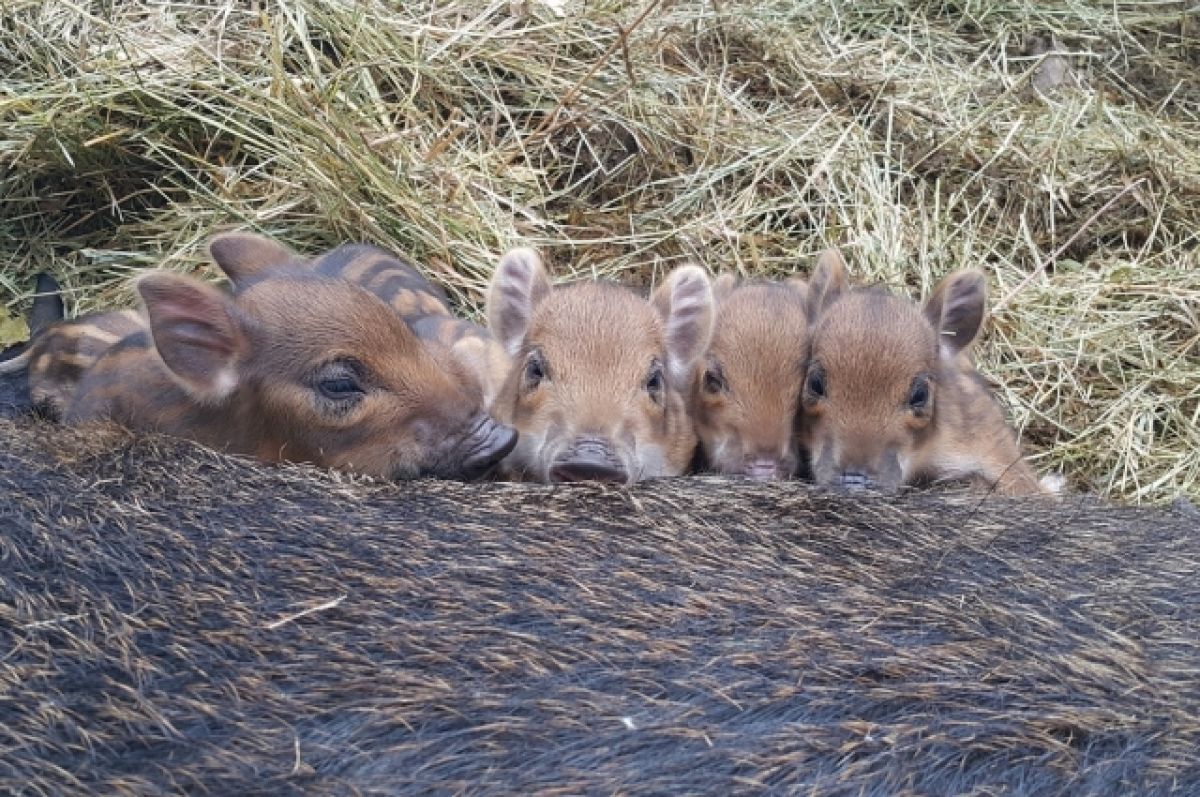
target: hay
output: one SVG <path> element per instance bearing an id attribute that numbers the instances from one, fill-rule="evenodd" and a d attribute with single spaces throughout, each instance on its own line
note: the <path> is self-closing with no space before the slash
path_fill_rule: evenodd
<path id="1" fill-rule="evenodd" d="M 1063 470 L 1073 486 L 1136 502 L 1200 495 L 1200 302 L 1195 232 L 1200 225 L 1200 155 L 1194 147 L 1200 91 L 1198 16 L 1186 3 L 1013 0 L 1005 3 L 810 2 L 502 0 L 484 2 L 94 3 L 14 1 L 0 19 L 0 274 L 10 313 L 19 312 L 36 271 L 49 269 L 64 280 L 73 311 L 129 302 L 123 282 L 141 268 L 205 269 L 202 242 L 221 225 L 249 226 L 311 251 L 347 239 L 368 240 L 411 253 L 473 313 L 499 250 L 520 240 L 545 249 L 558 275 L 603 275 L 646 284 L 683 259 L 760 276 L 804 271 L 827 242 L 845 245 L 857 276 L 921 294 L 952 268 L 974 264 L 987 270 L 995 298 L 1007 296 L 1044 262 L 1047 266 L 997 312 L 981 352 L 982 369 L 998 383 L 1040 471 Z"/>

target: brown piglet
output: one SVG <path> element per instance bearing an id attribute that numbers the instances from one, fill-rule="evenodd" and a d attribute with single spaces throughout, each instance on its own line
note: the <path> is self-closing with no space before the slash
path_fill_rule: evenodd
<path id="1" fill-rule="evenodd" d="M 66 424 L 108 419 L 136 431 L 158 431 L 267 461 L 300 461 L 393 479 L 430 475 L 470 479 L 488 471 L 515 445 L 515 431 L 491 419 L 459 363 L 441 348 L 427 346 L 388 305 L 366 289 L 345 280 L 323 276 L 304 266 L 284 264 L 251 280 L 235 281 L 233 294 L 206 283 L 174 273 L 150 272 L 136 282 L 146 316 L 141 328 L 114 341 L 71 380 L 72 390 L 58 392 Z M 65 336 L 73 326 L 96 326 L 86 319 L 48 327 L 49 339 Z M 31 392 L 53 388 L 36 369 L 30 373 Z"/>
<path id="2" fill-rule="evenodd" d="M 494 407 L 497 418 L 519 430 L 519 443 L 501 467 L 511 476 L 540 481 L 596 480 L 623 483 L 682 474 L 690 465 L 697 445 L 686 394 L 712 337 L 713 299 L 709 277 L 696 265 L 676 268 L 650 302 L 621 285 L 588 281 L 553 288 L 538 254 L 524 247 L 507 253 L 498 265 L 488 293 L 487 312 L 490 328 L 512 358 L 514 364 Z"/>
<path id="3" fill-rule="evenodd" d="M 944 479 L 968 480 L 976 486 L 1011 495 L 1048 493 L 1022 456 L 1015 435 L 968 354 L 986 316 L 986 280 L 977 270 L 959 270 L 946 277 L 922 306 L 879 289 L 849 289 L 843 257 L 834 249 L 822 254 L 809 283 L 809 313 L 813 323 L 809 361 L 803 388 L 802 438 L 810 452 L 812 476 L 819 485 L 892 490 L 904 485 Z"/>
<path id="4" fill-rule="evenodd" d="M 787 478 L 795 473 L 801 458 L 795 428 L 808 352 L 807 292 L 803 280 L 739 283 L 733 275 L 723 275 L 714 282 L 716 309 L 714 332 L 702 370 L 693 381 L 692 408 L 705 466 L 718 473 L 743 475 L 761 479 Z"/>
<path id="5" fill-rule="evenodd" d="M 30 342 L 6 350 L 7 357 L 0 364 L 0 373 L 23 381 L 26 395 L 21 402 L 10 407 L 11 414 L 17 416 L 29 411 L 51 420 L 61 420 L 74 396 L 82 378 L 108 349 L 125 337 L 148 329 L 145 318 L 135 310 L 125 310 L 90 314 L 68 322 L 64 320 L 64 308 L 58 283 L 46 273 L 38 276 L 37 293 L 29 318 Z"/>

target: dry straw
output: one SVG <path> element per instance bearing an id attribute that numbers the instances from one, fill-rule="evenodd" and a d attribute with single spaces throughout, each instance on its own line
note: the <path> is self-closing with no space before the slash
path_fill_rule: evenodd
<path id="1" fill-rule="evenodd" d="M 50 270 L 65 280 L 73 311 L 129 302 L 125 278 L 148 266 L 205 271 L 202 242 L 224 224 L 258 229 L 308 251 L 349 239 L 372 241 L 410 253 L 472 313 L 500 249 L 520 241 L 543 247 L 558 274 L 609 276 L 644 285 L 684 258 L 764 277 L 804 271 L 826 243 L 842 243 L 857 277 L 920 295 L 956 266 L 982 266 L 1001 305 L 980 354 L 1042 471 L 1064 470 L 1073 486 L 1139 502 L 1200 495 L 1200 283 L 1195 232 L 1200 229 L 1199 22 L 1192 4 L 1171 2 L 794 0 L 394 2 L 7 2 L 0 16 L 0 276 L 10 313 L 20 314 L 35 271 Z"/>

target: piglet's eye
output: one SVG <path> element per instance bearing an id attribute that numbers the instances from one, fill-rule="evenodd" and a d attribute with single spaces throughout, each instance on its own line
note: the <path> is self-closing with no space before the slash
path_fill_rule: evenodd
<path id="1" fill-rule="evenodd" d="M 318 384 L 321 391 L 327 398 L 338 399 L 351 398 L 364 392 L 359 384 L 352 378 L 332 378 L 323 380 Z"/>
<path id="2" fill-rule="evenodd" d="M 524 384 L 527 389 L 531 389 L 536 387 L 547 378 L 547 368 L 545 360 L 540 353 L 535 352 L 531 354 L 526 362 L 523 377 Z"/>
<path id="3" fill-rule="evenodd" d="M 661 365 L 656 360 L 651 366 L 646 378 L 645 389 L 655 401 L 659 401 L 665 385 L 663 370 Z"/>
<path id="4" fill-rule="evenodd" d="M 336 360 L 322 367 L 315 376 L 314 382 L 316 391 L 326 399 L 338 402 L 356 401 L 366 393 L 361 373 L 362 369 L 354 360 Z"/>
<path id="5" fill-rule="evenodd" d="M 912 384 L 907 401 L 909 408 L 915 411 L 921 411 L 927 409 L 930 402 L 931 394 L 929 385 L 927 380 L 922 377 L 918 377 Z"/>
<path id="6" fill-rule="evenodd" d="M 810 398 L 815 399 L 823 399 L 826 395 L 826 378 L 824 372 L 821 368 L 815 366 L 809 370 L 806 380 L 805 389 Z"/>
<path id="7" fill-rule="evenodd" d="M 704 388 L 707 393 L 714 394 L 720 393 L 726 390 L 727 386 L 726 380 L 719 366 L 713 366 L 706 370 L 704 376 Z"/>

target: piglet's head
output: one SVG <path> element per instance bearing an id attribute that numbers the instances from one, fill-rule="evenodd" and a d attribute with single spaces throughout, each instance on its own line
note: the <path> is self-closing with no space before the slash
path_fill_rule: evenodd
<path id="1" fill-rule="evenodd" d="M 935 431 L 938 415 L 939 383 L 966 353 L 978 334 L 986 312 L 986 283 L 982 274 L 972 270 L 957 271 L 943 280 L 923 307 L 878 289 L 849 290 L 843 260 L 835 250 L 822 255 L 810 281 L 809 315 L 814 319 L 809 362 L 802 390 L 802 436 L 810 452 L 813 477 L 821 485 L 892 490 L 915 479 L 918 452 Z"/>
<path id="2" fill-rule="evenodd" d="M 519 430 L 519 443 L 504 464 L 511 474 L 541 481 L 599 480 L 623 483 L 681 474 L 689 465 L 697 443 L 685 397 L 710 341 L 713 324 L 713 296 L 707 275 L 695 265 L 674 269 L 650 302 L 617 285 L 587 282 L 552 288 L 539 256 L 530 249 L 517 249 L 502 257 L 490 286 L 487 309 L 490 329 L 513 358 L 513 367 L 493 409 L 498 418 Z"/>
<path id="3" fill-rule="evenodd" d="M 713 338 L 702 369 L 694 383 L 694 412 L 698 434 L 707 464 L 713 471 L 762 479 L 781 479 L 792 475 L 800 462 L 795 428 L 808 353 L 808 330 L 805 284 L 795 279 L 779 283 L 737 284 L 730 274 L 716 280 L 717 315 Z"/>
<path id="4" fill-rule="evenodd" d="M 191 415 L 227 419 L 223 432 L 229 448 L 268 460 L 304 461 L 389 478 L 409 478 L 424 475 L 470 478 L 488 470 L 513 447 L 516 433 L 490 419 L 454 372 L 455 364 L 426 349 L 408 327 L 379 299 L 346 281 L 319 278 L 306 271 L 283 269 L 230 294 L 208 284 L 176 274 L 156 271 L 138 280 L 137 287 L 147 314 L 156 352 L 191 404 L 204 410 Z M 178 411 L 184 425 L 190 410 L 186 403 Z"/>

